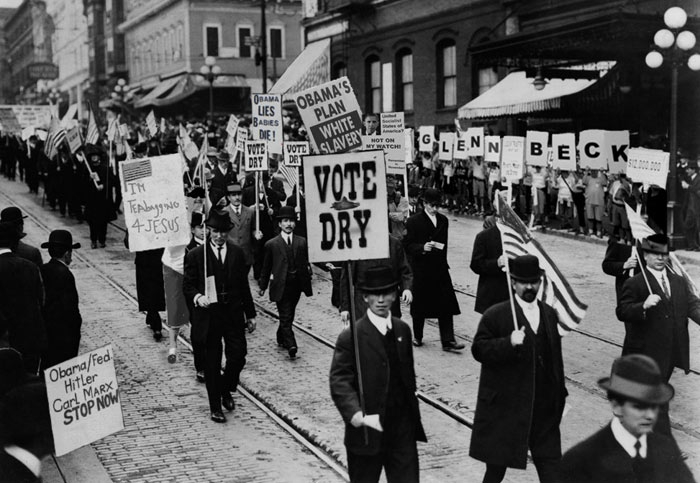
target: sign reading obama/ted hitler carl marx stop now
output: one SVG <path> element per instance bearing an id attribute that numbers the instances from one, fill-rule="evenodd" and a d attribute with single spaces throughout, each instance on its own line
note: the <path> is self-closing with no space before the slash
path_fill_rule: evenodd
<path id="1" fill-rule="evenodd" d="M 386 171 L 383 151 L 375 150 L 331 155 L 305 156 L 303 163 L 307 218 L 309 257 L 310 262 L 331 262 L 351 260 L 389 258 L 387 197 L 386 186 Z"/>
<path id="2" fill-rule="evenodd" d="M 56 365 L 46 370 L 44 374 L 49 402 L 49 410 L 57 457 L 66 454 L 84 445 L 89 444 L 124 428 L 120 397 L 114 364 L 113 346 L 107 345 L 93 351 Z"/>
<path id="3" fill-rule="evenodd" d="M 362 147 L 361 130 L 362 125 L 361 112 L 350 82 L 346 76 L 342 78 L 302 91 L 294 95 L 294 100 L 304 123 L 308 130 L 311 142 L 316 152 L 324 154 L 345 152 Z"/>
<path id="4" fill-rule="evenodd" d="M 179 154 L 167 155 L 121 162 L 119 166 L 124 209 L 125 223 L 128 230 L 130 252 L 188 244 L 191 237 L 184 192 L 181 188 L 182 180 L 181 158 Z"/>

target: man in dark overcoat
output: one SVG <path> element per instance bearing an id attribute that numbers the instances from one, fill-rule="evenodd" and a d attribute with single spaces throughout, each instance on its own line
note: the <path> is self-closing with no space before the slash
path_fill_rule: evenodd
<path id="1" fill-rule="evenodd" d="M 673 387 L 664 382 L 657 364 L 649 357 L 639 354 L 631 354 L 615 360 L 612 367 L 611 376 L 600 380 L 598 385 L 607 392 L 613 415 L 611 423 L 565 453 L 560 464 L 560 481 L 567 483 L 625 483 L 634 482 L 657 483 L 694 483 L 694 479 L 674 441 L 663 435 L 653 432 L 654 424 L 658 417 L 660 405 L 667 404 L 674 394 Z"/>
<path id="2" fill-rule="evenodd" d="M 490 215 L 485 217 L 483 229 L 475 238 L 470 266 L 471 270 L 479 276 L 474 310 L 478 313 L 482 314 L 491 306 L 508 299 L 509 291 L 505 269 L 507 258 L 503 253 L 503 249 L 500 231 L 497 226 L 495 217 Z"/>
<path id="3" fill-rule="evenodd" d="M 85 195 L 85 218 L 89 224 L 91 243 L 93 249 L 98 247 L 98 243 L 103 249 L 106 245 L 106 236 L 108 222 L 116 218 L 113 193 L 119 189 L 118 181 L 106 159 L 106 154 L 101 148 L 91 145 L 87 145 L 85 151 L 92 173 L 85 172 L 82 184 Z"/>
<path id="4" fill-rule="evenodd" d="M 211 187 L 213 190 L 217 190 L 225 194 L 228 186 L 237 182 L 237 174 L 231 166 L 229 153 L 225 151 L 219 151 L 216 158 L 217 163 L 212 172 L 213 175 Z"/>
<path id="5" fill-rule="evenodd" d="M 269 284 L 270 290 L 269 296 L 271 301 L 276 303 L 279 315 L 279 326 L 276 337 L 278 345 L 287 350 L 291 359 L 295 358 L 298 350 L 298 346 L 293 331 L 293 325 L 296 307 L 303 292 L 308 298 L 313 295 L 311 284 L 311 269 L 308 259 L 308 250 L 306 238 L 293 234 L 296 221 L 296 213 L 293 207 L 284 206 L 279 210 L 277 218 L 281 233 L 265 244 L 265 257 L 259 280 L 259 296 L 263 295 Z"/>
<path id="6" fill-rule="evenodd" d="M 388 483 L 416 483 L 420 480 L 416 441 L 427 441 L 421 421 L 417 398 L 410 328 L 405 322 L 391 316 L 390 310 L 399 283 L 388 266 L 379 266 L 368 269 L 358 283 L 369 309 L 354 323 L 364 392 L 364 408 L 361 404 L 352 328 L 345 328 L 337 339 L 330 372 L 330 387 L 332 398 L 345 423 L 345 436 L 350 482 L 377 483 L 384 467 Z"/>
<path id="7" fill-rule="evenodd" d="M 228 215 L 211 210 L 206 222 L 210 232 L 206 243 L 191 250 L 186 254 L 183 287 L 184 295 L 193 302 L 192 322 L 201 326 L 206 346 L 206 384 L 212 420 L 218 423 L 226 422 L 221 405 L 230 412 L 236 407 L 231 393 L 236 390 L 245 361 L 247 350 L 245 331 L 251 332 L 255 330 L 255 319 L 256 313 L 245 269 L 245 258 L 241 249 L 227 241 L 228 232 L 232 226 Z M 221 374 L 222 340 L 225 344 L 226 363 L 224 374 Z M 209 285 L 215 294 L 205 288 Z M 208 280 L 213 276 L 213 286 Z M 205 259 L 206 250 L 206 271 L 204 266 Z"/>
<path id="8" fill-rule="evenodd" d="M 42 244 L 41 248 L 48 248 L 51 258 L 49 262 L 42 266 L 41 273 L 46 294 L 43 314 L 46 327 L 48 342 L 48 347 L 42 359 L 42 370 L 72 358 L 78 355 L 81 332 L 82 319 L 79 309 L 79 299 L 75 279 L 69 267 L 72 260 L 72 250 L 80 248 L 80 243 L 73 243 L 71 233 L 65 230 L 55 230 L 50 233 L 48 242 Z"/>
<path id="9" fill-rule="evenodd" d="M 700 177 L 698 174 L 698 166 L 697 161 L 690 159 L 685 169 L 687 177 L 686 176 L 688 186 L 686 190 L 687 198 L 685 209 L 684 225 L 687 248 L 690 251 L 700 251 Z"/>
<path id="10" fill-rule="evenodd" d="M 457 343 L 454 337 L 453 316 L 461 313 L 454 291 L 447 261 L 448 235 L 449 220 L 437 211 L 442 196 L 437 189 L 427 189 L 424 195 L 424 211 L 409 218 L 406 224 L 407 232 L 403 241 L 410 261 L 414 277 L 413 298 L 411 313 L 413 321 L 414 345 L 421 346 L 425 319 L 433 317 L 438 319 L 443 350 L 450 351 L 458 351 L 464 348 L 464 344 Z"/>
<path id="11" fill-rule="evenodd" d="M 0 318 L 5 319 L 0 326 L 7 326 L 9 345 L 22 354 L 25 368 L 29 374 L 37 374 L 40 366 L 41 355 L 47 347 L 47 339 L 46 330 L 41 310 L 44 302 L 44 290 L 39 268 L 35 264 L 16 255 L 9 249 L 17 242 L 17 231 L 13 224 L 5 222 L 0 222 L 0 279 Z"/>
<path id="12" fill-rule="evenodd" d="M 12 223 L 17 231 L 18 236 L 16 245 L 11 250 L 20 257 L 32 262 L 40 268 L 43 264 L 41 253 L 39 249 L 24 242 L 21 240 L 27 235 L 24 231 L 24 220 L 27 216 L 23 214 L 18 207 L 11 206 L 4 209 L 0 213 L 0 222 L 7 222 Z"/>
<path id="13" fill-rule="evenodd" d="M 489 483 L 503 481 L 507 467 L 525 469 L 529 447 L 541 482 L 555 482 L 558 462 L 561 456 L 561 440 L 559 427 L 567 393 L 565 388 L 560 336 L 558 332 L 558 316 L 552 307 L 537 300 L 542 274 L 537 257 L 528 254 L 509 260 L 514 300 L 499 303 L 486 310 L 481 319 L 472 346 L 472 353 L 475 359 L 482 364 L 470 450 L 470 456 L 486 463 L 487 469 L 483 481 Z M 518 329 L 514 326 L 511 304 L 515 307 Z"/>
<path id="14" fill-rule="evenodd" d="M 145 324 L 153 331 L 153 338 L 157 341 L 162 340 L 162 320 L 159 313 L 165 310 L 165 294 L 163 276 L 162 259 L 164 248 L 145 250 L 136 252 L 134 261 L 135 269 L 138 306 L 140 312 L 146 312 Z M 124 240 L 125 247 L 129 249 L 128 231 Z"/>
<path id="15" fill-rule="evenodd" d="M 618 319 L 625 323 L 626 332 L 621 355 L 637 353 L 649 356 L 659 365 L 664 381 L 669 381 L 675 366 L 689 373 L 689 346 L 688 317 L 700 324 L 700 300 L 689 289 L 684 279 L 670 271 L 666 266 L 669 256 L 669 240 L 664 234 L 655 234 L 643 240 L 641 246 L 646 266 L 643 272 L 625 281 L 616 311 Z M 670 423 L 668 415 L 668 405 L 662 405 L 656 431 L 671 436 Z"/>
<path id="16" fill-rule="evenodd" d="M 196 324 L 193 317 L 194 309 L 193 301 L 186 297 L 186 301 L 190 315 L 191 331 L 190 335 L 193 351 L 193 356 L 196 375 L 197 382 L 205 382 L 206 356 L 206 331 L 203 330 L 202 324 Z M 190 223 L 192 237 L 190 242 L 186 247 L 186 254 L 195 248 L 202 245 L 205 241 L 204 214 L 198 211 L 192 211 Z"/>

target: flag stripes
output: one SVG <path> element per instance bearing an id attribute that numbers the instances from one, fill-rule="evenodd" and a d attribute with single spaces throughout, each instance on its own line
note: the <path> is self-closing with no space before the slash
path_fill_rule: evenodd
<path id="1" fill-rule="evenodd" d="M 88 144 L 98 145 L 100 134 L 99 130 L 94 113 L 91 107 L 89 107 L 89 113 L 87 129 L 85 141 Z"/>
<path id="2" fill-rule="evenodd" d="M 122 165 L 124 183 L 126 183 L 152 176 L 152 169 L 151 160 L 147 159 L 139 162 L 134 162 Z"/>
<path id="3" fill-rule="evenodd" d="M 45 143 L 44 151 L 48 158 L 51 159 L 57 154 L 58 148 L 66 139 L 66 134 L 65 130 L 61 125 L 57 118 L 52 116 L 51 119 L 49 129 Z"/>

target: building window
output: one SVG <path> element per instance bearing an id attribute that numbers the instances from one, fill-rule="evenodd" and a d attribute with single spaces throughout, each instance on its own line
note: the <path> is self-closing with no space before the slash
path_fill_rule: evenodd
<path id="1" fill-rule="evenodd" d="M 333 66 L 332 73 L 332 79 L 336 79 L 347 76 L 347 65 L 343 62 L 338 62 Z"/>
<path id="2" fill-rule="evenodd" d="M 269 57 L 274 58 L 282 59 L 285 57 L 284 40 L 284 31 L 283 27 L 270 27 L 268 30 L 267 48 L 269 53 Z"/>
<path id="3" fill-rule="evenodd" d="M 252 26 L 237 26 L 237 37 L 239 53 L 239 57 L 244 58 L 248 58 L 252 57 L 252 53 L 253 51 L 251 46 L 247 40 L 248 38 L 252 38 L 253 34 L 253 30 Z"/>
<path id="4" fill-rule="evenodd" d="M 437 46 L 437 107 L 440 108 L 456 106 L 457 102 L 457 87 L 456 64 L 456 46 L 454 40 L 448 39 L 440 42 Z"/>
<path id="5" fill-rule="evenodd" d="M 400 111 L 411 111 L 414 109 L 413 96 L 413 59 L 411 50 L 407 49 L 403 49 L 396 54 L 396 109 Z"/>
<path id="6" fill-rule="evenodd" d="M 365 60 L 366 97 L 366 112 L 378 113 L 381 111 L 382 89 L 381 76 L 382 76 L 380 59 L 376 56 L 370 56 Z"/>
<path id="7" fill-rule="evenodd" d="M 483 94 L 499 82 L 498 74 L 495 68 L 489 67 L 487 68 L 479 69 L 478 74 L 478 95 Z"/>
<path id="8" fill-rule="evenodd" d="M 204 57 L 209 56 L 218 57 L 221 43 L 221 25 L 204 24 L 204 44 L 205 48 L 204 53 Z"/>

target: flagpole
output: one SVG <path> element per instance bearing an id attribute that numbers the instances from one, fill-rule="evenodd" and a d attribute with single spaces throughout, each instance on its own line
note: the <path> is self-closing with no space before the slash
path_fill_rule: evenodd
<path id="1" fill-rule="evenodd" d="M 296 201 L 297 213 L 298 213 L 297 217 L 299 221 L 301 220 L 301 216 L 300 195 L 300 171 L 299 166 L 295 166 L 296 172 Z"/>
<path id="2" fill-rule="evenodd" d="M 259 205 L 260 207 L 259 192 L 259 171 L 255 171 L 255 198 L 256 204 L 255 217 L 255 221 L 256 231 L 260 231 L 260 210 Z"/>
<path id="3" fill-rule="evenodd" d="M 359 351 L 359 342 L 357 334 L 354 289 L 352 266 L 352 261 L 346 261 L 347 267 L 349 294 L 350 310 L 350 324 L 355 356 L 355 361 L 357 373 L 358 389 L 361 410 L 363 417 L 366 416 L 364 390 Z M 366 426 L 363 426 L 365 444 L 368 444 L 368 431 Z"/>
<path id="4" fill-rule="evenodd" d="M 643 265 L 635 242 L 635 244 L 633 248 L 634 253 L 636 257 L 644 279 L 648 290 L 650 294 L 653 294 L 648 278 Z"/>
<path id="5" fill-rule="evenodd" d="M 509 265 L 509 261 L 506 255 L 505 265 L 509 298 L 510 305 L 514 327 L 514 330 L 519 330 L 516 313 L 515 306 L 513 291 L 512 287 L 510 270 Z M 501 240 L 502 252 L 504 256 L 506 253 L 505 248 L 502 235 Z"/>

